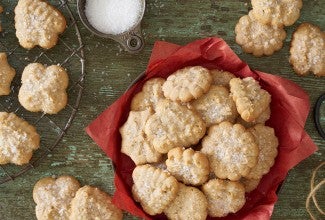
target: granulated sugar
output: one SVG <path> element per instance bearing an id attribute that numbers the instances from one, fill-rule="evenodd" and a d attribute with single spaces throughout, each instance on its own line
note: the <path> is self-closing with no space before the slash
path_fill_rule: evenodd
<path id="1" fill-rule="evenodd" d="M 136 24 L 141 17 L 143 11 L 142 2 L 141 0 L 87 0 L 85 7 L 85 13 L 89 22 L 94 28 L 103 33 L 110 34 L 119 34 L 129 30 Z"/>

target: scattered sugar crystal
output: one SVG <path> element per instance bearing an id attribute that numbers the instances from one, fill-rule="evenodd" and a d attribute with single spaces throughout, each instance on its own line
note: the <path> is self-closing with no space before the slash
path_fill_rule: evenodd
<path id="1" fill-rule="evenodd" d="M 85 13 L 87 18 L 89 22 L 94 28 L 103 33 L 110 34 L 119 34 L 129 30 L 137 23 L 144 9 L 141 0 L 87 0 L 85 7 Z"/>

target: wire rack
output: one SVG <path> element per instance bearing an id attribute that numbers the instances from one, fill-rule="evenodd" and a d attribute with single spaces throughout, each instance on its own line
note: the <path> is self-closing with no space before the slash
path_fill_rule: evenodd
<path id="1" fill-rule="evenodd" d="M 64 33 L 60 35 L 58 43 L 55 47 L 49 50 L 44 50 L 38 47 L 31 50 L 26 50 L 19 46 L 18 40 L 15 36 L 14 19 L 14 8 L 12 0 L 3 0 L 2 3 L 5 9 L 2 19 L 3 32 L 0 35 L 0 52 L 6 52 L 10 65 L 14 67 L 16 71 L 16 75 L 11 85 L 11 93 L 7 96 L 0 96 L 0 111 L 13 112 L 30 123 L 35 126 L 41 137 L 40 148 L 34 152 L 33 157 L 27 165 L 20 166 L 9 164 L 0 166 L 0 184 L 13 180 L 17 177 L 36 167 L 44 159 L 57 147 L 71 125 L 74 118 L 77 112 L 82 94 L 85 74 L 85 61 L 82 41 L 78 25 L 69 5 L 68 0 L 62 0 L 50 1 L 50 3 L 56 7 L 65 15 L 67 22 L 67 27 Z M 20 86 L 21 74 L 25 66 L 33 62 L 38 62 L 48 65 L 57 64 L 67 69 L 69 76 L 68 99 L 68 103 L 66 107 L 56 115 L 49 115 L 42 113 L 32 113 L 27 111 L 19 104 L 18 97 L 18 93 Z M 71 3 L 71 7 L 75 7 Z"/>

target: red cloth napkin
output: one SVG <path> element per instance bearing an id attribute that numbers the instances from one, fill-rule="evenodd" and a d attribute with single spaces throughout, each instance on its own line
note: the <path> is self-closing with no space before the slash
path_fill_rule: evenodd
<path id="1" fill-rule="evenodd" d="M 216 68 L 231 72 L 240 77 L 253 77 L 260 82 L 261 86 L 272 95 L 271 112 L 271 117 L 267 125 L 273 127 L 279 140 L 279 152 L 274 165 L 268 174 L 263 177 L 257 189 L 246 195 L 247 201 L 244 207 L 235 214 L 231 214 L 221 219 L 259 219 L 264 220 L 270 218 L 277 198 L 276 191 L 285 178 L 289 170 L 317 150 L 316 146 L 304 130 L 304 126 L 309 110 L 309 97 L 300 87 L 292 82 L 281 77 L 257 71 L 251 70 L 248 65 L 239 58 L 221 38 L 207 38 L 195 41 L 185 46 L 181 46 L 159 41 L 155 43 L 145 76 L 135 84 L 86 128 L 87 132 L 92 138 L 112 160 L 115 168 L 115 181 L 116 191 L 113 197 L 113 202 L 120 208 L 136 216 L 146 219 L 165 219 L 163 215 L 153 217 L 146 214 L 138 203 L 133 200 L 131 192 L 132 182 L 132 172 L 135 166 L 131 159 L 120 152 L 121 144 L 121 137 L 119 131 L 119 127 L 124 124 L 128 116 L 131 100 L 136 93 L 140 91 L 145 81 L 154 77 L 162 77 L 166 78 L 175 71 L 186 66 L 200 65 L 210 69 Z"/>

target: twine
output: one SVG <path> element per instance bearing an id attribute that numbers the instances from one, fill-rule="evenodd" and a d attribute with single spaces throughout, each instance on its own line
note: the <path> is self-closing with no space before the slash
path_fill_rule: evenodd
<path id="1" fill-rule="evenodd" d="M 312 220 L 316 220 L 316 218 L 314 214 L 312 212 L 310 206 L 310 200 L 312 199 L 315 206 L 317 210 L 320 214 L 325 215 L 325 213 L 319 205 L 317 200 L 316 195 L 317 191 L 325 184 L 325 179 L 324 179 L 321 181 L 315 186 L 315 180 L 317 172 L 321 167 L 325 165 L 325 162 L 323 162 L 315 168 L 312 174 L 312 177 L 310 183 L 311 187 L 310 191 L 306 200 L 306 209 L 308 212 Z"/>

